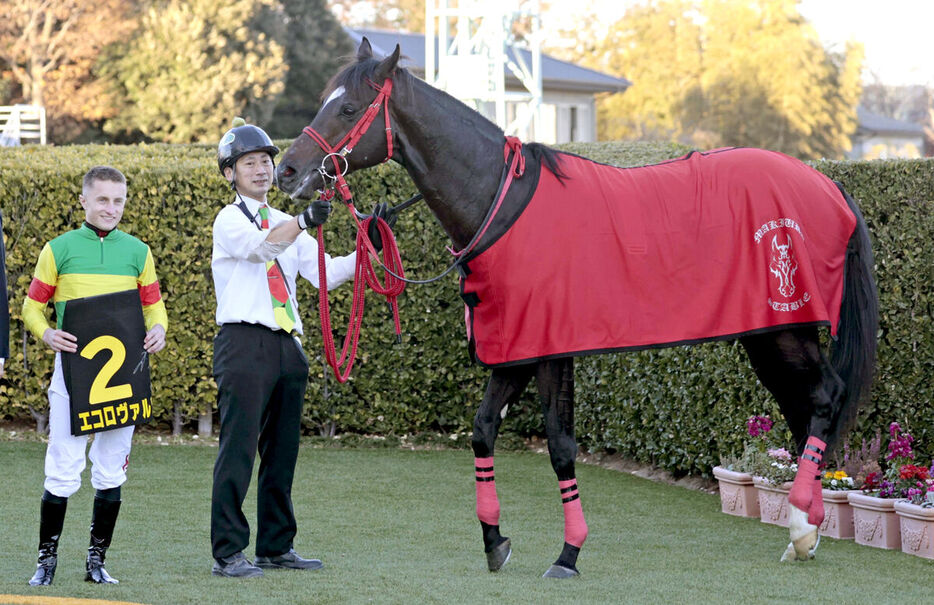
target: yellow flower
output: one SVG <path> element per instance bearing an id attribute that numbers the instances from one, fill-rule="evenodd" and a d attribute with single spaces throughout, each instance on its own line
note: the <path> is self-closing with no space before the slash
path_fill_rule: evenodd
<path id="1" fill-rule="evenodd" d="M 843 479 L 847 477 L 847 475 L 844 471 L 840 470 L 833 473 L 833 478 L 838 480 Z"/>

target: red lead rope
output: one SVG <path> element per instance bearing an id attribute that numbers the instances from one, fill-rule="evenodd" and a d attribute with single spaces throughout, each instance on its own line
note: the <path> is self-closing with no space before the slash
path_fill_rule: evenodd
<path id="1" fill-rule="evenodd" d="M 326 360 L 339 383 L 348 381 L 355 359 L 364 312 L 366 286 L 370 287 L 375 293 L 385 296 L 392 309 L 396 336 L 401 339 L 401 330 L 397 298 L 405 288 L 405 282 L 386 272 L 384 285 L 378 281 L 369 253 L 376 253 L 369 239 L 367 229 L 373 217 L 368 218 L 361 223 L 356 217 L 356 213 L 352 204 L 347 204 L 357 224 L 356 253 L 353 300 L 347 331 L 343 342 L 341 354 L 337 356 L 331 325 L 327 286 L 321 287 L 321 280 L 326 280 L 325 251 L 322 225 L 317 226 L 319 283 L 319 313 Z M 379 218 L 378 228 L 383 245 L 383 263 L 386 268 L 400 277 L 404 277 L 400 253 L 389 225 Z"/>

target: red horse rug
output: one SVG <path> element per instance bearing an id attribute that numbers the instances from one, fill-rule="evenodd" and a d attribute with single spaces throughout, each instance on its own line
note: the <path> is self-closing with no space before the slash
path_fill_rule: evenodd
<path id="1" fill-rule="evenodd" d="M 634 168 L 619 168 L 561 153 L 561 179 L 542 165 L 537 190 L 522 213 L 504 234 L 466 259 L 460 288 L 467 305 L 467 331 L 478 362 L 488 367 L 515 364 L 556 357 L 694 343 L 707 340 L 726 339 L 787 326 L 826 325 L 836 334 L 842 295 L 845 253 L 857 221 L 838 186 L 823 174 L 784 154 L 756 149 L 738 148 L 692 153 L 672 161 Z"/>

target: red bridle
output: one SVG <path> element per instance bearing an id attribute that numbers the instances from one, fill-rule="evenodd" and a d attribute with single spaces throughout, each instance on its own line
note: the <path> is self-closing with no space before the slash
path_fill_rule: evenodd
<path id="1" fill-rule="evenodd" d="M 370 80 L 366 82 L 379 93 L 358 121 L 342 139 L 332 146 L 316 131 L 309 125 L 301 131 L 315 141 L 326 154 L 318 170 L 322 177 L 336 183 L 336 188 L 345 202 L 349 202 L 353 197 L 344 178 L 347 168 L 346 156 L 350 154 L 357 143 L 365 134 L 385 102 L 384 120 L 387 143 L 387 155 L 383 162 L 387 161 L 392 157 L 393 151 L 392 136 L 388 105 L 393 83 L 391 78 L 387 77 L 381 87 Z M 328 158 L 333 162 L 334 174 L 328 174 L 325 165 Z M 326 192 L 322 197 L 327 200 L 333 197 L 334 191 Z M 342 171 L 337 158 L 344 160 L 344 166 Z"/>
<path id="2" fill-rule="evenodd" d="M 405 288 L 404 275 L 400 255 L 390 228 L 382 219 L 368 217 L 361 223 L 353 204 L 351 191 L 344 178 L 348 166 L 346 158 L 366 132 L 385 103 L 385 128 L 387 143 L 387 155 L 384 162 L 392 158 L 393 150 L 388 104 L 392 88 L 392 80 L 387 77 L 381 88 L 368 79 L 367 83 L 379 92 L 361 118 L 342 139 L 332 146 L 309 125 L 302 130 L 326 152 L 318 170 L 325 182 L 326 189 L 321 198 L 327 200 L 334 198 L 336 188 L 347 205 L 357 226 L 356 262 L 352 308 L 341 352 L 338 357 L 333 337 L 327 287 L 319 287 L 319 313 L 326 361 L 341 384 L 348 379 L 355 360 L 365 301 L 365 290 L 367 286 L 379 294 L 385 295 L 392 309 L 396 335 L 401 343 L 401 334 L 397 298 Z M 387 268 L 385 284 L 379 283 L 369 256 L 379 257 L 368 236 L 368 227 L 371 220 L 379 220 L 378 228 L 384 245 L 383 258 Z M 326 259 L 322 225 L 317 225 L 319 277 L 326 277 Z M 334 174 L 327 174 L 326 163 L 329 157 L 333 162 Z M 327 188 L 328 180 L 335 184 L 335 188 Z M 338 157 L 344 161 L 343 171 L 338 162 Z"/>

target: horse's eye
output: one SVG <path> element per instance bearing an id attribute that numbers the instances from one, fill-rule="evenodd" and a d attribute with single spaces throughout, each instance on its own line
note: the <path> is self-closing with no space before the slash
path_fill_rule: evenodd
<path id="1" fill-rule="evenodd" d="M 341 114 L 344 116 L 351 117 L 356 113 L 356 109 L 351 104 L 346 104 L 341 107 Z"/>

